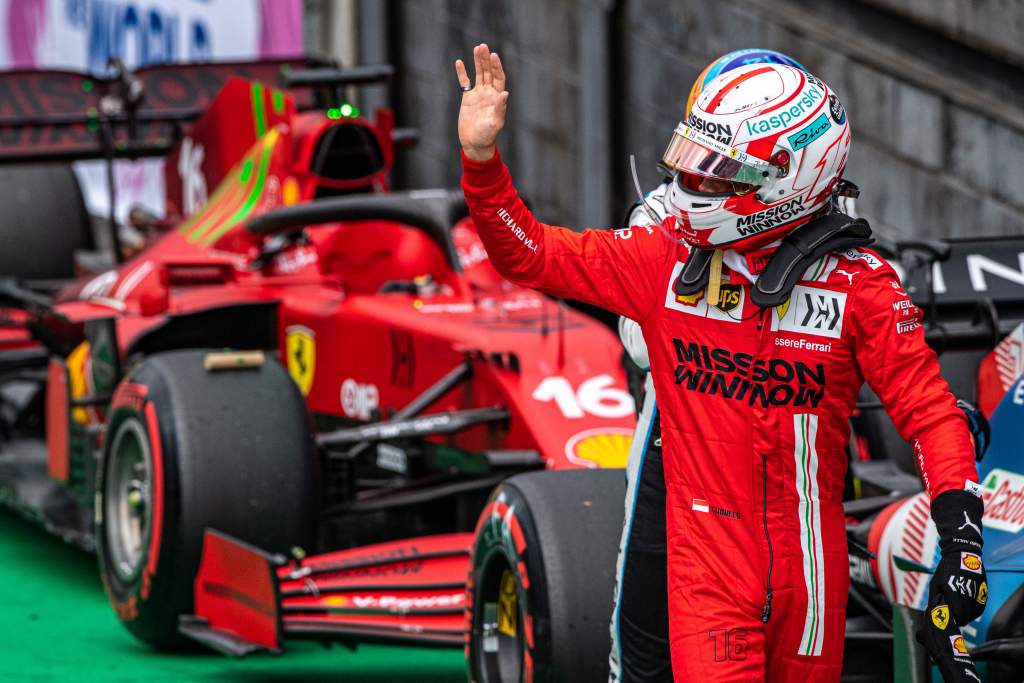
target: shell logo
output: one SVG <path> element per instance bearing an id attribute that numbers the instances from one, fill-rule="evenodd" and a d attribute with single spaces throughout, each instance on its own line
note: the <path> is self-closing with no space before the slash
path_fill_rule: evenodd
<path id="1" fill-rule="evenodd" d="M 967 648 L 966 643 L 962 635 L 957 635 L 955 636 L 950 636 L 950 642 L 954 655 L 969 655 L 969 652 Z"/>
<path id="2" fill-rule="evenodd" d="M 595 428 L 578 433 L 568 440 L 565 447 L 565 452 L 569 461 L 584 467 L 595 468 L 625 468 L 634 431 L 624 428 Z"/>
<path id="3" fill-rule="evenodd" d="M 977 571 L 981 569 L 982 564 L 980 558 L 976 555 L 964 553 L 963 564 L 966 569 L 973 571 Z"/>

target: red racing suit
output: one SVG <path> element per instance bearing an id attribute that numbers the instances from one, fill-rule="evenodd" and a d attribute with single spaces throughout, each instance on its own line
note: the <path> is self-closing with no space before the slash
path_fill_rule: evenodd
<path id="1" fill-rule="evenodd" d="M 747 281 L 727 272 L 718 301 L 674 295 L 672 286 L 688 256 L 687 247 L 671 242 L 655 228 L 574 231 L 540 223 L 522 203 L 499 156 L 481 164 L 463 156 L 463 189 L 474 221 L 494 265 L 509 280 L 557 296 L 585 301 L 638 321 L 648 345 L 654 384 L 661 407 L 665 478 L 670 641 L 674 678 L 681 681 L 839 681 L 849 576 L 842 498 L 850 417 L 859 387 L 865 379 L 878 395 L 902 436 L 914 445 L 924 483 L 932 496 L 977 480 L 969 427 L 941 375 L 935 355 L 926 345 L 919 315 L 892 269 L 876 253 L 862 248 L 827 255 L 809 267 L 784 306 L 761 310 L 751 300 Z"/>

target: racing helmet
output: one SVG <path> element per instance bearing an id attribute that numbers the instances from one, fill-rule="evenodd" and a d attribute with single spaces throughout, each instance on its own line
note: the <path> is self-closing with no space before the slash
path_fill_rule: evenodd
<path id="1" fill-rule="evenodd" d="M 684 120 L 689 117 L 693 104 L 710 82 L 720 75 L 742 66 L 766 63 L 783 64 L 807 71 L 799 62 L 782 53 L 772 50 L 758 48 L 734 50 L 713 61 L 699 74 L 690 91 L 685 107 Z"/>
<path id="2" fill-rule="evenodd" d="M 692 246 L 704 248 L 730 248 L 743 251 L 773 242 L 809 220 L 829 203 L 830 196 L 845 166 L 851 141 L 848 117 L 838 97 L 823 81 L 796 67 L 774 63 L 758 63 L 736 67 L 713 78 L 694 100 L 688 116 L 677 125 L 660 163 L 674 175 L 665 202 L 683 239 Z"/>
<path id="3" fill-rule="evenodd" d="M 752 48 L 732 51 L 714 60 L 705 67 L 695 80 L 690 90 L 684 109 L 683 120 L 688 120 L 694 102 L 700 95 L 704 88 L 718 76 L 741 66 L 766 63 L 784 64 L 807 71 L 800 63 L 784 54 L 773 50 L 757 48 Z M 633 204 L 627 217 L 627 224 L 631 226 L 647 225 L 663 222 L 669 214 L 665 202 L 665 195 L 673 175 L 670 169 L 663 168 L 667 173 L 662 183 L 655 189 L 643 196 L 643 200 Z"/>

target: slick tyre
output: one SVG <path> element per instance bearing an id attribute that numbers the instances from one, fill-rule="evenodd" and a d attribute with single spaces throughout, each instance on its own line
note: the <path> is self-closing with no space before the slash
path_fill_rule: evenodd
<path id="1" fill-rule="evenodd" d="M 309 548 L 314 540 L 317 466 L 305 404 L 291 378 L 271 356 L 258 367 L 210 372 L 204 369 L 205 352 L 189 350 L 156 354 L 137 365 L 117 388 L 109 413 L 105 447 L 96 482 L 96 533 L 100 572 L 109 600 L 124 625 L 137 638 L 157 648 L 173 649 L 187 644 L 178 631 L 178 616 L 193 612 L 193 581 L 198 568 L 205 528 L 215 528 L 271 552 L 287 553 L 294 546 Z"/>
<path id="2" fill-rule="evenodd" d="M 92 249 L 92 228 L 77 178 L 68 164 L 46 164 L 0 168 L 0 195 L 4 200 L 0 207 L 0 244 L 6 245 L 0 252 L 0 274 L 25 279 L 58 279 L 71 277 L 74 272 L 74 260 L 76 249 Z"/>
<path id="3" fill-rule="evenodd" d="M 500 683 L 581 681 L 606 681 L 608 676 L 609 627 L 611 615 L 618 539 L 622 531 L 625 478 L 621 470 L 579 470 L 529 473 L 511 478 L 495 489 L 478 521 L 466 601 L 470 630 L 467 654 L 471 680 L 475 683 Z"/>

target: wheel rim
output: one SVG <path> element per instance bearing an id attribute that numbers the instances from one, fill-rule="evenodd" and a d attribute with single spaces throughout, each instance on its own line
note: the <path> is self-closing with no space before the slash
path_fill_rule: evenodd
<path id="1" fill-rule="evenodd" d="M 503 555 L 498 554 L 491 561 L 480 585 L 480 601 L 478 606 L 480 622 L 479 642 L 477 654 L 483 681 L 487 683 L 517 683 L 521 680 L 523 664 L 523 611 L 518 580 L 514 571 Z"/>
<path id="2" fill-rule="evenodd" d="M 131 582 L 137 577 L 142 566 L 151 527 L 152 515 L 151 502 L 152 488 L 149 441 L 143 425 L 135 417 L 130 417 L 121 422 L 110 449 L 104 493 L 105 534 L 108 553 L 115 573 L 123 582 Z"/>

